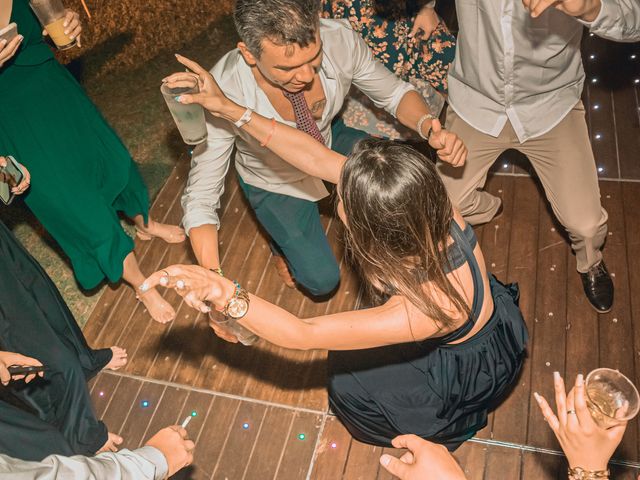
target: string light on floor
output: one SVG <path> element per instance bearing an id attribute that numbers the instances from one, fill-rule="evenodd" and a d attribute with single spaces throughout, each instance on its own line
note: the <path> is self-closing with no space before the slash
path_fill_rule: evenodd
<path id="1" fill-rule="evenodd" d="M 141 403 L 142 408 L 145 408 L 149 407 L 150 403 L 148 400 L 143 400 Z"/>
<path id="2" fill-rule="evenodd" d="M 634 80 L 634 84 L 640 84 L 640 79 L 635 78 L 637 79 Z"/>
<path id="3" fill-rule="evenodd" d="M 598 81 L 598 79 L 594 77 L 594 78 L 591 79 L 591 83 L 594 84 L 596 84 Z"/>
<path id="4" fill-rule="evenodd" d="M 602 137 L 603 136 L 599 133 L 598 133 L 593 137 L 597 140 L 600 140 Z"/>
<path id="5" fill-rule="evenodd" d="M 600 166 L 597 169 L 597 170 L 599 173 L 603 173 L 604 172 L 604 168 Z"/>
<path id="6" fill-rule="evenodd" d="M 306 436 L 304 433 L 299 433 L 297 436 L 298 439 L 302 441 L 305 440 Z"/>
<path id="7" fill-rule="evenodd" d="M 507 169 L 509 165 L 507 164 L 509 163 L 504 163 L 503 166 L 504 169 Z"/>
<path id="8" fill-rule="evenodd" d="M 592 53 L 589 57 L 590 60 L 595 60 L 596 56 L 593 54 Z"/>
<path id="9" fill-rule="evenodd" d="M 250 428 L 250 424 L 247 422 L 246 422 L 242 424 L 242 428 L 246 430 L 248 430 Z"/>
<path id="10" fill-rule="evenodd" d="M 337 448 L 337 444 L 336 442 L 332 442 L 330 446 L 331 446 L 332 450 L 333 449 Z"/>
<path id="11" fill-rule="evenodd" d="M 197 416 L 197 412 L 195 410 L 191 412 L 191 417 L 195 417 Z"/>
<path id="12" fill-rule="evenodd" d="M 630 54 L 630 59 L 633 60 L 634 60 L 638 57 L 637 56 L 636 54 L 632 54 L 631 56 Z"/>
<path id="13" fill-rule="evenodd" d="M 594 110 L 599 110 L 600 106 L 599 104 L 594 104 L 593 107 Z"/>
<path id="14" fill-rule="evenodd" d="M 105 394 L 104 391 L 100 391 L 99 394 L 100 397 L 104 397 Z"/>

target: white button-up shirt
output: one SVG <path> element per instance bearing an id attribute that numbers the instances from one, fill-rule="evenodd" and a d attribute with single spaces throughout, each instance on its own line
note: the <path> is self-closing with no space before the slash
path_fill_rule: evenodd
<path id="1" fill-rule="evenodd" d="M 321 179 L 308 176 L 265 148 L 259 146 L 259 142 L 242 130 L 227 121 L 207 115 L 208 140 L 194 149 L 188 181 L 181 201 L 184 211 L 183 224 L 187 232 L 192 228 L 206 224 L 220 224 L 217 212 L 224 189 L 224 180 L 229 168 L 231 156 L 235 146 L 235 167 L 245 183 L 270 191 L 316 202 L 328 194 Z M 347 20 L 329 20 L 321 19 L 320 32 L 323 45 L 323 58 L 319 76 L 327 100 L 321 119 L 316 122 L 327 144 L 331 146 L 331 122 L 340 111 L 352 84 L 367 95 L 378 107 L 383 108 L 394 115 L 398 105 L 406 93 L 415 88 L 398 78 L 375 59 L 364 41 L 351 27 Z M 266 117 L 275 119 L 295 128 L 295 122 L 284 121 L 271 104 L 266 95 L 257 84 L 250 68 L 237 49 L 225 55 L 210 71 L 227 97 L 240 105 L 245 106 Z"/>
<path id="2" fill-rule="evenodd" d="M 589 25 L 550 7 L 538 18 L 532 18 L 520 0 L 457 0 L 456 5 L 459 23 L 459 33 L 455 60 L 449 72 L 449 102 L 452 109 L 466 122 L 481 132 L 497 137 L 509 120 L 521 142 L 545 134 L 559 123 L 580 100 L 585 78 L 580 52 L 580 46 L 584 24 L 596 35 L 619 41 L 640 41 L 640 0 L 602 0 L 602 8 L 597 18 Z"/>

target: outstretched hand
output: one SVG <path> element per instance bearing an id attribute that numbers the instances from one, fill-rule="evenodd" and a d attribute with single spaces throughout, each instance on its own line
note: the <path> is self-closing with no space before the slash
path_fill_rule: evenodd
<path id="1" fill-rule="evenodd" d="M 424 39 L 429 38 L 438 26 L 440 19 L 432 6 L 425 5 L 416 15 L 413 26 L 409 34 L 409 37 L 420 37 Z"/>
<path id="2" fill-rule="evenodd" d="M 599 427 L 592 418 L 586 403 L 584 379 L 582 375 L 578 375 L 573 389 L 567 395 L 562 377 L 555 371 L 554 378 L 555 399 L 557 410 L 555 414 L 544 397 L 536 393 L 534 395 L 545 419 L 556 436 L 572 468 L 580 467 L 592 471 L 605 470 L 610 458 L 621 441 L 626 428 L 627 422 L 622 422 L 618 425 L 608 429 Z"/>
<path id="3" fill-rule="evenodd" d="M 177 72 L 163 79 L 163 82 L 167 84 L 170 88 L 174 88 L 182 86 L 186 83 L 190 84 L 195 79 L 198 81 L 199 93 L 191 94 L 182 94 L 177 99 L 180 103 L 187 104 L 197 103 L 201 105 L 215 116 L 221 116 L 225 106 L 228 106 L 230 102 L 226 97 L 211 74 L 196 62 L 178 54 L 175 54 L 177 60 L 182 64 L 188 68 L 192 72 Z"/>

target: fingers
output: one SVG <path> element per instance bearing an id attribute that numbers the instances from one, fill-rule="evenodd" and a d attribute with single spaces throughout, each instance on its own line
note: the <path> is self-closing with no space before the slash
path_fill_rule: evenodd
<path id="1" fill-rule="evenodd" d="M 63 27 L 65 27 L 64 32 L 72 40 L 80 35 L 82 29 L 79 14 L 76 13 L 68 9 Z"/>
<path id="2" fill-rule="evenodd" d="M 392 441 L 392 445 L 396 448 L 406 448 L 412 451 L 416 450 L 426 441 L 413 434 L 408 434 L 406 435 L 402 435 L 395 437 Z"/>
<path id="3" fill-rule="evenodd" d="M 534 396 L 543 415 L 543 416 L 549 425 L 552 430 L 557 434 L 560 425 L 558 419 L 545 398 L 534 391 Z"/>
<path id="4" fill-rule="evenodd" d="M 181 274 L 183 270 L 180 265 L 173 265 L 160 270 L 155 272 L 150 276 L 138 287 L 141 292 L 145 292 L 149 290 L 158 286 L 168 286 L 168 284 L 170 277 L 175 277 Z"/>
<path id="5" fill-rule="evenodd" d="M 7 162 L 6 157 L 2 156 L 0 156 L 0 168 L 3 168 L 7 166 Z"/>
<path id="6" fill-rule="evenodd" d="M 545 10 L 551 6 L 554 6 L 560 3 L 560 0 L 530 0 L 527 8 L 528 8 L 532 17 L 536 18 L 542 14 Z"/>
<path id="7" fill-rule="evenodd" d="M 162 83 L 167 83 L 171 88 L 179 86 L 182 86 L 180 82 L 189 82 L 189 85 L 192 85 L 195 78 L 197 81 L 197 77 L 193 73 L 189 72 L 178 72 L 170 75 L 162 79 Z"/>
<path id="8" fill-rule="evenodd" d="M 185 57 L 179 54 L 175 54 L 177 60 L 182 64 L 198 75 L 206 75 L 208 72 L 201 66 L 196 62 Z"/>
<path id="9" fill-rule="evenodd" d="M 8 385 L 11 380 L 11 376 L 5 364 L 1 362 L 0 363 L 0 381 L 4 386 Z"/>
<path id="10" fill-rule="evenodd" d="M 186 303 L 193 308 L 203 313 L 208 313 L 211 311 L 211 307 L 210 307 L 202 301 L 196 298 L 195 294 L 192 290 L 183 297 Z"/>
<path id="11" fill-rule="evenodd" d="M 406 451 L 400 458 L 400 460 L 404 463 L 409 464 L 413 464 L 414 462 L 414 454 L 410 451 Z"/>
<path id="12" fill-rule="evenodd" d="M 586 427 L 596 427 L 595 423 L 588 409 L 583 375 L 577 375 L 575 385 L 573 391 L 573 400 L 577 418 L 581 426 Z"/>
<path id="13" fill-rule="evenodd" d="M 9 42 L 5 40 L 0 40 L 0 65 L 13 56 L 19 47 L 23 39 L 23 35 L 18 35 Z"/>
<path id="14" fill-rule="evenodd" d="M 380 457 L 380 463 L 388 472 L 397 477 L 401 478 L 405 478 L 408 474 L 409 466 L 400 460 L 388 454 L 385 454 Z"/>
<path id="15" fill-rule="evenodd" d="M 565 426 L 567 419 L 566 392 L 564 382 L 562 378 L 558 372 L 554 372 L 554 384 L 555 398 L 557 410 L 557 416 L 561 426 Z"/>

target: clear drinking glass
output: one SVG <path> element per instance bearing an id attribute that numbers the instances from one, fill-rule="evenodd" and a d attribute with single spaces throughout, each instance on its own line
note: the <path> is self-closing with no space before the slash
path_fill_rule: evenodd
<path id="1" fill-rule="evenodd" d="M 212 308 L 212 309 L 209 313 L 210 322 L 215 324 L 225 331 L 237 337 L 239 342 L 246 346 L 252 345 L 261 338 L 238 323 L 237 319 L 230 317 L 225 317 L 219 312 Z"/>
<path id="2" fill-rule="evenodd" d="M 586 399 L 589 410 L 594 421 L 602 428 L 609 428 L 636 416 L 640 407 L 640 397 L 637 389 L 631 381 L 617 370 L 606 368 L 598 368 L 589 373 L 586 378 Z"/>
<path id="3" fill-rule="evenodd" d="M 50 37 L 59 50 L 65 50 L 71 48 L 76 45 L 76 39 L 72 39 L 64 33 L 65 28 L 64 24 L 66 13 L 64 5 L 61 0 L 30 0 L 30 5 L 42 25 L 47 31 Z"/>
<path id="4" fill-rule="evenodd" d="M 179 102 L 175 99 L 180 95 L 185 94 L 198 93 L 199 89 L 197 79 L 193 79 L 176 82 L 170 87 L 166 83 L 161 86 L 161 92 L 165 100 L 178 129 L 185 143 L 191 145 L 196 145 L 201 143 L 207 139 L 207 132 L 203 107 L 198 104 L 192 104 L 186 105 Z"/>

